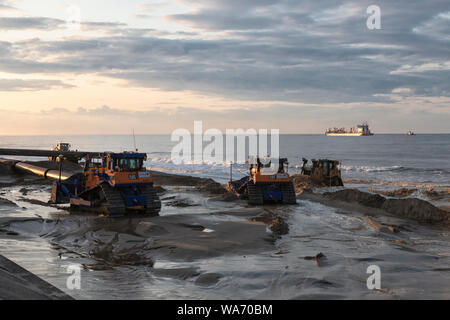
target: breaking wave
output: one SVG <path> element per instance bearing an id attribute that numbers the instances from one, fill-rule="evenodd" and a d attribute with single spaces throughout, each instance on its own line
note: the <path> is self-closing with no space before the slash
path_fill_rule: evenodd
<path id="1" fill-rule="evenodd" d="M 395 171 L 400 171 L 405 169 L 405 167 L 401 166 L 383 166 L 379 167 L 369 166 L 361 166 L 345 165 L 341 165 L 341 170 L 347 172 L 351 171 L 355 172 L 374 172 Z"/>
<path id="2" fill-rule="evenodd" d="M 381 167 L 373 166 L 363 166 L 345 165 L 341 165 L 341 170 L 345 172 L 369 172 L 367 173 L 376 172 L 417 172 L 435 174 L 450 174 L 450 170 L 443 169 L 437 168 L 418 168 L 399 166 L 379 166 Z"/>

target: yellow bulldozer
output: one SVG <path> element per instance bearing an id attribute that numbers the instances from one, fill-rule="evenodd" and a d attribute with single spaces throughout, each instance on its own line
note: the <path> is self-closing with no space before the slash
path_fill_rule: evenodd
<path id="1" fill-rule="evenodd" d="M 343 186 L 343 182 L 341 177 L 341 173 L 338 160 L 320 159 L 319 160 L 313 159 L 311 160 L 312 164 L 308 166 L 308 160 L 302 157 L 303 167 L 302 165 L 301 175 L 309 176 L 312 181 L 319 183 L 326 186 Z"/>
<path id="2" fill-rule="evenodd" d="M 66 155 L 62 158 L 58 156 L 49 156 L 47 160 L 55 162 L 60 162 L 61 160 L 68 161 L 75 163 L 78 163 L 79 157 L 75 156 L 72 156 Z M 59 142 L 56 147 L 53 148 L 52 151 L 57 151 L 65 153 L 72 151 L 71 148 L 70 150 L 71 146 L 69 143 Z"/>

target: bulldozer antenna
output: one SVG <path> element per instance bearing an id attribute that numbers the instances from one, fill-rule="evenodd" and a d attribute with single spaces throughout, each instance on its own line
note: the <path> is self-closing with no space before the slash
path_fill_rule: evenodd
<path id="1" fill-rule="evenodd" d="M 133 134 L 133 139 L 134 145 L 134 149 L 137 153 L 138 149 L 136 147 L 136 142 L 134 129 L 132 130 Z"/>

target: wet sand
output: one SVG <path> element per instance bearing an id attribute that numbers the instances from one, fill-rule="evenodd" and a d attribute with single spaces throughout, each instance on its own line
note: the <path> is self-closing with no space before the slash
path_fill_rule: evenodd
<path id="1" fill-rule="evenodd" d="M 408 298 L 448 298 L 448 274 L 450 267 L 448 230 L 440 224 L 431 224 L 396 216 L 380 207 L 371 207 L 350 198 L 334 198 L 312 187 L 311 191 L 299 192 L 298 205 L 290 206 L 269 205 L 261 207 L 250 207 L 243 201 L 228 196 L 221 185 L 209 179 L 154 172 L 155 183 L 161 187 L 158 191 L 164 206 L 160 217 L 127 216 L 117 219 L 98 217 L 92 214 L 69 214 L 65 207 L 50 207 L 45 205 L 49 195 L 50 185 L 41 179 L 8 173 L 4 171 L 2 177 L 7 184 L 0 189 L 0 242 L 3 247 L 2 253 L 76 298 L 124 299 L 155 298 L 196 299 L 214 298 L 311 299 L 315 298 L 336 299 L 361 298 L 377 299 Z M 67 292 L 65 285 L 66 274 L 60 268 L 69 264 L 77 264 L 83 267 L 83 290 L 79 292 Z M 367 290 L 365 283 L 367 264 L 380 264 L 384 273 L 384 291 L 374 292 Z M 415 276 L 421 271 L 421 279 Z"/>
<path id="2" fill-rule="evenodd" d="M 170 202 L 177 196 L 164 196 L 167 186 L 186 188 L 190 192 L 202 192 L 212 195 L 222 195 L 226 192 L 221 185 L 212 180 L 154 172 L 157 189 L 167 206 L 172 207 L 175 212 L 183 208 L 190 211 L 189 215 L 176 213 L 164 216 L 150 217 L 139 215 L 129 215 L 123 218 L 105 218 L 90 214 L 59 214 L 54 217 L 30 217 L 26 212 L 22 215 L 6 216 L 0 217 L 0 236 L 14 239 L 20 241 L 26 238 L 28 233 L 36 234 L 61 250 L 94 260 L 92 262 L 83 264 L 84 268 L 92 270 L 105 270 L 120 266 L 145 266 L 149 268 L 149 272 L 158 276 L 179 279 L 185 279 L 201 275 L 195 268 L 166 269 L 153 267 L 155 261 L 162 260 L 190 262 L 201 259 L 208 259 L 220 256 L 256 254 L 276 249 L 274 244 L 278 236 L 285 232 L 285 228 L 279 227 L 285 222 L 261 208 L 245 208 L 237 210 L 218 210 L 196 213 L 196 206 L 188 200 L 179 198 Z M 21 186 L 17 193 L 22 194 L 17 199 L 24 203 L 46 207 L 66 210 L 61 206 L 48 205 L 44 199 L 34 199 L 28 195 L 38 192 L 41 185 L 49 187 L 49 181 L 35 177 L 19 175 L 3 167 L 4 188 Z M 13 201 L 0 197 L 0 207 L 5 210 L 20 211 L 20 207 Z M 218 276 L 204 275 L 197 282 L 204 285 L 212 282 Z M 43 161 L 36 165 L 48 167 L 55 166 Z M 80 169 L 72 166 L 72 172 Z"/>

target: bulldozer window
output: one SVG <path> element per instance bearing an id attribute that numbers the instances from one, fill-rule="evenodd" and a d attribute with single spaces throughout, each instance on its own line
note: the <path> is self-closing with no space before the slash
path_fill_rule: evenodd
<path id="1" fill-rule="evenodd" d="M 142 161 L 141 159 L 133 158 L 130 158 L 126 159 L 120 159 L 119 162 L 119 166 L 122 170 L 127 171 L 136 171 L 140 169 L 142 165 Z"/>
<path id="2" fill-rule="evenodd" d="M 271 162 L 266 163 L 261 165 L 261 173 L 266 175 L 279 173 L 280 171 L 280 163 L 271 161 Z"/>

